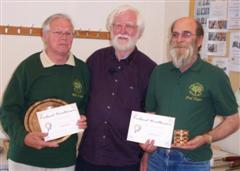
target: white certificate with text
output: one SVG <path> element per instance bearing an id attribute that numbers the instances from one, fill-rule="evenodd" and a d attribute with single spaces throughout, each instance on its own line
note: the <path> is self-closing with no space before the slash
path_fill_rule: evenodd
<path id="1" fill-rule="evenodd" d="M 170 148 L 172 143 L 172 139 L 174 126 L 175 122 L 175 118 L 171 117 L 164 116 L 146 113 L 140 112 L 132 111 L 129 127 L 128 131 L 127 140 L 140 143 L 145 143 L 149 138 L 149 140 L 153 140 L 155 141 L 154 145 L 159 147 Z"/>
<path id="2" fill-rule="evenodd" d="M 45 132 L 49 134 L 43 140 L 48 141 L 53 140 L 58 138 L 76 133 L 77 133 L 83 130 L 79 129 L 77 125 L 77 122 L 80 118 L 80 116 L 76 103 L 72 103 L 74 104 L 70 104 L 50 109 L 38 112 L 37 111 L 37 115 L 40 127 L 42 132 Z"/>

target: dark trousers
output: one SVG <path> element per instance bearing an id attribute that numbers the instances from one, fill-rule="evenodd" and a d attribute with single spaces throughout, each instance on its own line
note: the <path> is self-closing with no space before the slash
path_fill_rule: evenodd
<path id="1" fill-rule="evenodd" d="M 75 171 L 139 171 L 139 166 L 140 168 L 139 164 L 123 166 L 112 166 L 96 165 L 92 164 L 86 161 L 79 157 L 78 157 L 76 165 Z"/>

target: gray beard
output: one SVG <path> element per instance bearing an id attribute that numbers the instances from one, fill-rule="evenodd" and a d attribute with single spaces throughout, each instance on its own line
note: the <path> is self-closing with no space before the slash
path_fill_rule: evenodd
<path id="1" fill-rule="evenodd" d="M 129 42 L 127 44 L 123 45 L 122 45 L 118 43 L 118 39 L 116 35 L 115 37 L 112 38 L 111 43 L 112 46 L 119 51 L 127 51 L 134 48 L 136 45 L 138 39 L 136 37 L 132 38 L 129 37 Z"/>
<path id="2" fill-rule="evenodd" d="M 169 53 L 173 63 L 176 68 L 181 68 L 185 66 L 186 66 L 191 63 L 191 58 L 193 54 L 193 48 L 194 47 L 190 46 L 189 47 L 185 49 L 184 53 L 179 54 L 176 50 L 178 48 L 170 47 L 170 49 Z"/>

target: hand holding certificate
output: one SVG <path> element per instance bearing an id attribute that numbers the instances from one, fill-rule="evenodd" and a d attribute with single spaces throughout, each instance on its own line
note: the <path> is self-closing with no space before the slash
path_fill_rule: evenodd
<path id="1" fill-rule="evenodd" d="M 127 139 L 127 140 L 140 143 L 145 143 L 148 139 L 150 140 L 154 140 L 155 142 L 154 146 L 169 148 L 171 147 L 173 131 L 174 128 L 175 118 L 171 117 L 157 115 L 144 113 L 140 112 L 132 111 L 132 113 L 128 132 Z"/>
<path id="2" fill-rule="evenodd" d="M 48 136 L 44 138 L 46 142 L 47 141 L 53 140 L 64 136 L 73 134 L 81 131 L 83 129 L 79 129 L 76 123 L 80 119 L 80 115 L 77 108 L 76 103 L 72 103 L 74 104 L 70 104 L 42 111 L 38 112 L 37 111 L 37 115 L 41 129 L 42 132 L 44 132 L 48 133 Z"/>

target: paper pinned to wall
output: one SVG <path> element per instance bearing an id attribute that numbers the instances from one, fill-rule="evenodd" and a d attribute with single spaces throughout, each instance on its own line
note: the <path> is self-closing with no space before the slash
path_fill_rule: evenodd
<path id="1" fill-rule="evenodd" d="M 229 50 L 230 54 L 230 69 L 231 71 L 240 72 L 240 32 L 233 32 L 231 33 L 230 34 L 230 46 Z"/>
<path id="2" fill-rule="evenodd" d="M 228 0 L 228 19 L 229 23 L 228 25 L 228 29 L 240 29 L 240 1 L 238 0 Z"/>

